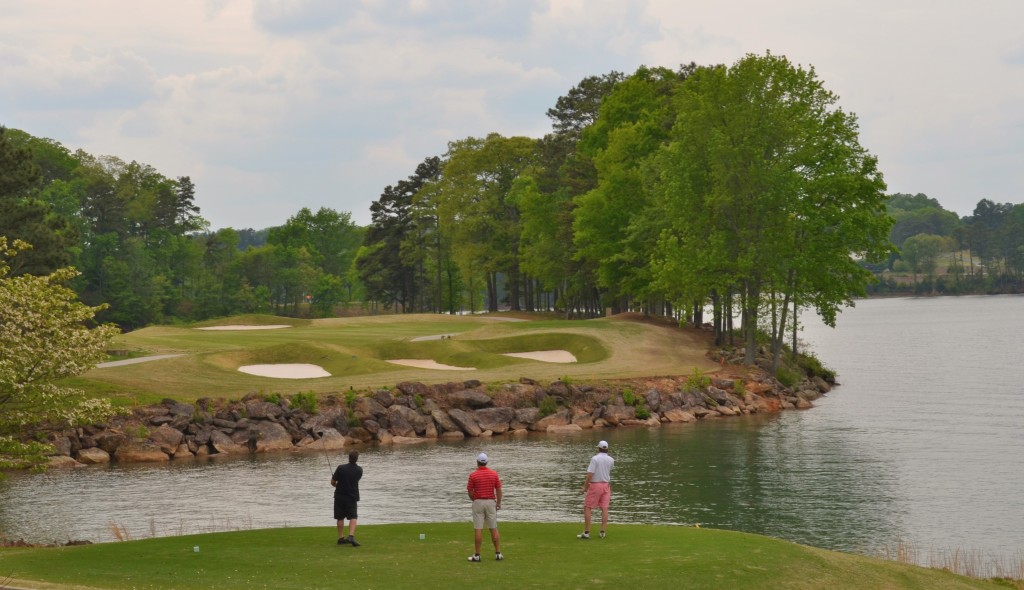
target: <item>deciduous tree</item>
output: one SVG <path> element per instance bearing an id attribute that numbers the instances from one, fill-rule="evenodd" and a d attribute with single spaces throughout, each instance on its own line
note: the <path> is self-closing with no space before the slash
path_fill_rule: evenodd
<path id="1" fill-rule="evenodd" d="M 104 420 L 113 410 L 109 400 L 86 399 L 79 390 L 56 384 L 59 380 L 83 373 L 103 359 L 106 345 L 118 331 L 113 325 L 88 326 L 100 308 L 85 306 L 64 284 L 77 274 L 72 268 L 64 268 L 45 276 L 21 275 L 11 277 L 9 260 L 28 245 L 17 241 L 9 247 L 6 237 L 0 236 L 0 341 L 3 345 L 0 349 L 0 468 L 24 468 L 42 463 L 51 446 L 37 442 L 23 443 L 18 435 L 33 430 L 56 429 Z"/>

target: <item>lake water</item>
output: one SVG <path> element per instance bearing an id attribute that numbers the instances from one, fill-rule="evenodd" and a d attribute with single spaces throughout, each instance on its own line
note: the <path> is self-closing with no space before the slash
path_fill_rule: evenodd
<path id="1" fill-rule="evenodd" d="M 537 435 L 363 449 L 361 524 L 470 520 L 464 484 L 479 450 L 489 453 L 506 486 L 501 519 L 512 521 L 581 521 L 582 501 L 578 491 L 597 439 L 608 439 L 614 457 L 612 522 L 695 525 L 763 534 L 830 549 L 878 554 L 897 546 L 913 547 L 925 562 L 929 554 L 960 550 L 998 560 L 1020 560 L 1024 552 L 1024 353 L 1024 296 L 865 300 L 841 314 L 836 331 L 810 321 L 802 336 L 826 364 L 838 371 L 841 386 L 807 410 L 650 429 L 609 429 L 562 436 Z M 315 453 L 152 465 L 94 467 L 37 474 L 17 474 L 0 483 L 0 535 L 42 542 L 85 539 L 97 541 L 260 527 L 332 526 L 330 474 L 342 456 Z"/>

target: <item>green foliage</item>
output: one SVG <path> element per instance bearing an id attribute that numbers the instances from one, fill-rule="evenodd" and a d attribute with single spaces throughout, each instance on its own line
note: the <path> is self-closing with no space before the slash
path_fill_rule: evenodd
<path id="1" fill-rule="evenodd" d="M 734 380 L 733 387 L 733 393 L 741 397 L 745 396 L 746 392 L 746 386 L 745 381 L 741 378 L 737 378 L 739 379 Z"/>
<path id="2" fill-rule="evenodd" d="M 694 389 L 701 390 L 706 388 L 711 385 L 711 378 L 703 373 L 697 368 L 695 367 L 692 374 L 686 378 L 688 386 Z"/>
<path id="3" fill-rule="evenodd" d="M 835 371 L 827 367 L 814 355 L 810 353 L 802 353 L 797 356 L 796 361 L 798 366 L 802 370 L 809 376 L 814 376 L 819 377 L 827 381 L 834 381 L 836 377 Z"/>
<path id="4" fill-rule="evenodd" d="M 353 390 L 345 391 L 344 397 L 346 406 L 349 408 L 353 408 L 358 398 L 358 394 Z"/>
<path id="5" fill-rule="evenodd" d="M 89 307 L 78 301 L 74 292 L 65 287 L 78 273 L 69 267 L 44 276 L 23 275 L 11 276 L 8 261 L 29 246 L 18 240 L 8 248 L 7 238 L 0 235 L 0 343 L 0 436 L 0 469 L 32 467 L 44 461 L 44 447 L 35 443 L 23 444 L 18 441 L 22 433 L 38 425 L 57 429 L 101 421 L 116 412 L 109 400 L 87 398 L 80 390 L 59 384 L 64 379 L 84 373 L 103 360 L 110 341 L 118 331 L 115 326 L 88 327 L 101 307 Z"/>
<path id="6" fill-rule="evenodd" d="M 622 391 L 622 395 L 625 405 L 630 406 L 636 406 L 638 399 L 634 393 L 631 388 L 627 388 Z"/>
<path id="7" fill-rule="evenodd" d="M 646 404 L 641 400 L 636 407 L 635 412 L 636 417 L 641 420 L 645 420 L 651 417 L 651 413 Z"/>
<path id="8" fill-rule="evenodd" d="M 277 393 L 272 393 L 267 395 L 262 396 L 265 401 L 275 404 L 279 404 L 281 402 L 282 398 L 281 394 Z"/>
<path id="9" fill-rule="evenodd" d="M 413 397 L 413 401 L 417 408 L 422 409 L 424 405 L 425 401 L 422 395 L 416 392 Z"/>
<path id="10" fill-rule="evenodd" d="M 138 439 L 146 439 L 150 434 L 149 429 L 144 425 L 139 425 L 137 426 L 126 430 L 127 434 L 132 437 Z"/>
<path id="11" fill-rule="evenodd" d="M 348 426 L 353 428 L 361 426 L 361 421 L 359 417 L 353 413 L 349 413 L 346 421 Z"/>
<path id="12" fill-rule="evenodd" d="M 557 404 L 556 400 L 553 396 L 547 395 L 541 401 L 539 405 L 540 414 L 542 417 L 554 414 L 557 410 Z"/>
<path id="13" fill-rule="evenodd" d="M 776 377 L 783 386 L 790 387 L 800 382 L 804 377 L 800 371 L 791 368 L 785 365 L 781 365 L 776 371 Z"/>
<path id="14" fill-rule="evenodd" d="M 318 402 L 317 395 L 313 392 L 300 393 L 302 392 L 291 395 L 289 402 L 290 408 L 295 409 L 300 409 L 310 414 L 316 414 Z"/>

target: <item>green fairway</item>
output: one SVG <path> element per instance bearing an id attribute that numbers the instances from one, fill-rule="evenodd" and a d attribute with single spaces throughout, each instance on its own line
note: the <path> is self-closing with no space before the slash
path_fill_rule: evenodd
<path id="1" fill-rule="evenodd" d="M 613 524 L 606 539 L 577 540 L 578 524 L 501 523 L 503 562 L 495 562 L 486 530 L 481 564 L 465 560 L 472 551 L 472 530 L 468 522 L 361 526 L 357 535 L 362 547 L 337 546 L 335 527 L 252 530 L 70 547 L 0 549 L 0 578 L 11 576 L 10 584 L 41 588 L 172 589 L 276 589 L 353 588 L 411 589 L 436 588 L 572 588 L 805 589 L 910 589 L 933 590 L 1002 587 L 995 582 L 970 579 L 937 570 L 813 548 L 750 534 L 682 527 Z"/>
<path id="2" fill-rule="evenodd" d="M 154 403 L 168 396 L 185 402 L 204 397 L 236 398 L 251 392 L 290 394 L 310 391 L 320 393 L 388 387 L 403 381 L 434 383 L 475 379 L 485 383 L 513 381 L 523 377 L 549 381 L 565 377 L 586 380 L 689 374 L 695 367 L 710 371 L 718 366 L 706 359 L 707 333 L 643 321 L 631 316 L 582 321 L 541 319 L 509 322 L 505 316 L 455 316 L 420 314 L 310 320 L 299 320 L 269 316 L 244 316 L 188 327 L 154 326 L 119 336 L 111 347 L 124 356 L 179 354 L 183 356 L 136 364 L 95 369 L 69 382 L 94 395 L 127 399 L 135 403 Z M 241 373 L 238 367 L 256 364 L 310 364 L 320 366 L 332 376 L 304 379 L 269 378 Z M 576 363 L 554 363 L 504 356 L 505 353 L 542 351 L 565 350 L 576 356 Z M 387 362 L 394 359 L 430 360 L 443 365 L 474 368 L 464 371 L 411 368 Z M 288 325 L 279 329 L 247 330 L 201 330 L 215 325 Z"/>

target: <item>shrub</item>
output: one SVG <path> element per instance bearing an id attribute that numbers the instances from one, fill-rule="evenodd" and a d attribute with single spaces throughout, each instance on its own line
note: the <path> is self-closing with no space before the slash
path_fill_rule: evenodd
<path id="1" fill-rule="evenodd" d="M 353 428 L 361 426 L 361 421 L 358 416 L 353 413 L 349 413 L 347 418 L 347 422 L 348 426 Z"/>
<path id="2" fill-rule="evenodd" d="M 539 406 L 541 416 L 547 416 L 552 414 L 557 411 L 557 404 L 555 398 L 549 395 L 543 398 Z"/>
<path id="3" fill-rule="evenodd" d="M 638 399 L 630 388 L 626 388 L 622 393 L 624 403 L 628 406 L 637 406 Z"/>
<path id="4" fill-rule="evenodd" d="M 798 371 L 786 366 L 780 366 L 776 372 L 776 377 L 783 386 L 791 387 L 800 381 L 802 376 Z"/>
<path id="5" fill-rule="evenodd" d="M 699 369 L 695 367 L 692 375 L 688 376 L 687 382 L 690 387 L 697 389 L 703 389 L 711 385 L 711 378 L 702 373 Z"/>
<path id="6" fill-rule="evenodd" d="M 413 397 L 413 402 L 415 403 L 416 407 L 422 409 L 424 404 L 424 399 L 422 395 L 417 392 Z"/>
<path id="7" fill-rule="evenodd" d="M 824 366 L 817 357 L 812 354 L 802 353 L 797 356 L 797 365 L 809 376 L 815 376 L 820 377 L 828 381 L 834 381 L 836 375 L 834 371 Z"/>
<path id="8" fill-rule="evenodd" d="M 300 409 L 308 413 L 313 414 L 317 412 L 317 397 L 315 393 L 311 391 L 306 393 L 297 393 L 292 396 L 290 400 L 290 408 L 295 409 Z"/>
<path id="9" fill-rule="evenodd" d="M 345 393 L 345 401 L 346 405 L 350 408 L 354 407 L 356 401 L 358 397 L 355 391 L 350 390 Z"/>
<path id="10" fill-rule="evenodd" d="M 279 393 L 273 393 L 268 395 L 264 395 L 263 398 L 266 401 L 275 404 L 279 404 L 282 398 Z"/>
<path id="11" fill-rule="evenodd" d="M 744 396 L 746 394 L 746 390 L 745 381 L 741 379 L 734 380 L 733 389 L 733 393 L 740 396 Z"/>
<path id="12" fill-rule="evenodd" d="M 635 414 L 638 419 L 645 420 L 651 417 L 651 413 L 646 404 L 641 401 L 639 405 L 636 407 Z"/>

